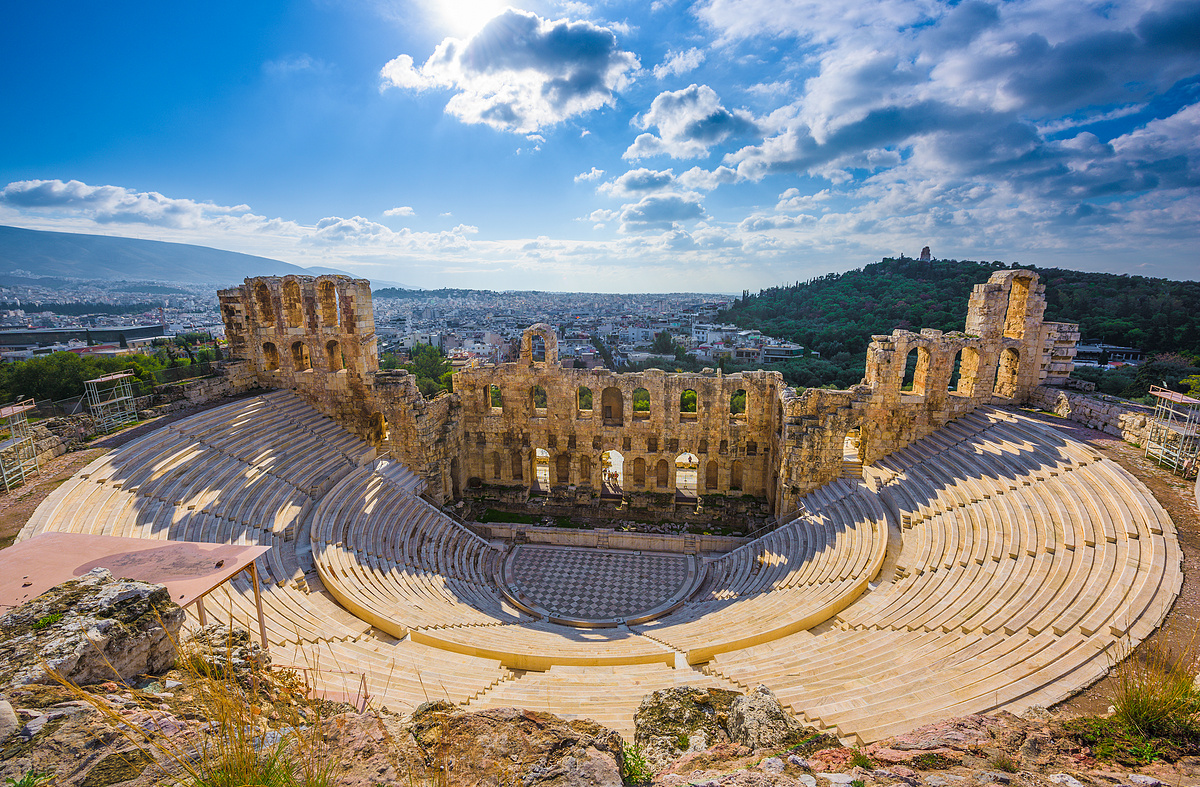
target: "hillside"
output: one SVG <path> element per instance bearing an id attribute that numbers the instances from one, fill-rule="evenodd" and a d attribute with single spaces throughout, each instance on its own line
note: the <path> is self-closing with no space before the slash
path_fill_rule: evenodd
<path id="1" fill-rule="evenodd" d="M 807 359 L 784 371 L 790 382 L 803 385 L 852 384 L 862 376 L 865 350 L 872 334 L 886 334 L 897 328 L 962 330 L 971 288 L 1007 266 L 997 262 L 945 261 L 922 262 L 908 258 L 888 259 L 862 268 L 743 296 L 718 319 L 795 341 L 821 353 L 823 360 Z M 1083 341 L 1137 346 L 1153 353 L 1170 352 L 1200 355 L 1200 282 L 1020 266 L 1037 272 L 1046 286 L 1047 320 L 1079 322 Z"/>
<path id="2" fill-rule="evenodd" d="M 145 280 L 226 286 L 241 282 L 246 276 L 300 274 L 313 275 L 315 271 L 278 260 L 195 245 L 130 238 L 32 230 L 0 225 L 0 275 L 22 270 L 38 276 L 104 280 Z M 335 272 L 323 267 L 319 272 Z"/>

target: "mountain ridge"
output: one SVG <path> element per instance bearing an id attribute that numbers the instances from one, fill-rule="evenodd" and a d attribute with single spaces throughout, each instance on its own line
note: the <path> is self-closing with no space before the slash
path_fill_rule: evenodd
<path id="1" fill-rule="evenodd" d="M 136 280 L 222 286 L 238 284 L 247 276 L 319 275 L 326 273 L 352 274 L 324 266 L 308 268 L 274 259 L 198 245 L 146 239 L 29 229 L 0 224 L 0 275 L 7 277 L 18 271 L 25 271 L 35 277 L 53 277 L 107 281 Z M 394 282 L 372 282 L 377 286 L 394 286 Z"/>

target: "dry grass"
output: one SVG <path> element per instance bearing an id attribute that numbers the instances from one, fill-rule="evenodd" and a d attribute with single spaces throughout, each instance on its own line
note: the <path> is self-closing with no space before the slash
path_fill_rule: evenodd
<path id="1" fill-rule="evenodd" d="M 1111 700 L 1116 711 L 1115 718 L 1131 732 L 1135 732 L 1145 738 L 1190 739 L 1200 735 L 1200 693 L 1195 682 L 1200 659 L 1194 638 L 1180 653 L 1147 643 L 1116 665 L 1112 673 L 1114 678 Z"/>
<path id="2" fill-rule="evenodd" d="M 194 713 L 205 721 L 175 734 L 156 725 L 135 725 L 108 702 L 48 669 L 49 673 L 75 696 L 89 703 L 111 727 L 138 750 L 152 758 L 163 772 L 163 783 L 183 787 L 332 787 L 339 754 L 323 739 L 323 703 L 314 699 L 312 690 L 291 671 L 260 672 L 253 678 L 234 669 L 231 642 L 227 646 L 223 665 L 199 658 L 190 647 L 181 648 L 179 663 L 187 690 L 195 697 Z"/>

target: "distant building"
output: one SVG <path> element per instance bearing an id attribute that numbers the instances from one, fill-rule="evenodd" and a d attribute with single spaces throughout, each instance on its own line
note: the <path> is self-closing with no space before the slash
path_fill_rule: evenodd
<path id="1" fill-rule="evenodd" d="M 1079 344 L 1076 349 L 1075 366 L 1106 366 L 1110 364 L 1133 365 L 1142 363 L 1146 357 L 1143 350 L 1136 348 L 1100 343 L 1095 344 Z"/>
<path id="2" fill-rule="evenodd" d="M 924 246 L 920 252 L 919 261 L 931 261 L 931 252 L 929 246 Z"/>

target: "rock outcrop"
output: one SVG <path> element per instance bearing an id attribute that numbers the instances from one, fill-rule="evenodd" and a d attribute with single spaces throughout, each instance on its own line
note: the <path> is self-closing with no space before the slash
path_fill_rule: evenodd
<path id="1" fill-rule="evenodd" d="M 728 732 L 732 741 L 753 750 L 781 747 L 806 729 L 803 725 L 786 712 L 772 692 L 765 686 L 761 684 L 747 694 L 736 697 L 731 705 L 729 713 Z"/>
<path id="2" fill-rule="evenodd" d="M 635 715 L 635 741 L 650 768 L 657 772 L 688 752 L 704 751 L 717 744 L 729 741 L 728 722 L 731 706 L 741 693 L 728 690 L 682 686 L 656 691 L 644 697 Z"/>
<path id="3" fill-rule="evenodd" d="M 80 685 L 112 680 L 128 680 L 138 675 L 162 673 L 176 660 L 176 644 L 185 613 L 172 599 L 164 586 L 139 581 L 114 579 L 107 569 L 97 568 L 80 578 L 63 583 L 0 617 L 0 687 L 53 682 L 47 668 Z"/>
<path id="4" fill-rule="evenodd" d="M 428 771 L 444 774 L 444 783 L 465 787 L 502 784 L 521 784 L 525 787 L 565 787 L 569 785 L 590 785 L 619 787 L 622 783 L 623 742 L 619 734 L 589 720 L 566 721 L 550 714 L 510 708 L 498 708 L 468 713 L 445 701 L 424 703 L 414 712 L 409 729 L 423 755 Z"/>

